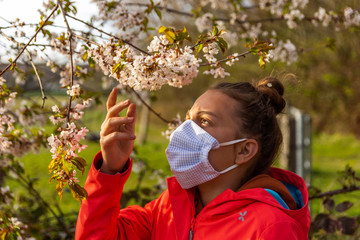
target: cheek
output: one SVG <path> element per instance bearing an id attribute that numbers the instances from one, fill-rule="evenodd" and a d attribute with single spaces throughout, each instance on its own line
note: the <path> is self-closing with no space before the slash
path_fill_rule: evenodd
<path id="1" fill-rule="evenodd" d="M 235 160 L 234 149 L 232 146 L 229 146 L 225 147 L 221 147 L 218 149 L 209 151 L 208 159 L 213 168 L 217 171 L 221 171 L 229 167 L 234 164 L 235 164 Z"/>

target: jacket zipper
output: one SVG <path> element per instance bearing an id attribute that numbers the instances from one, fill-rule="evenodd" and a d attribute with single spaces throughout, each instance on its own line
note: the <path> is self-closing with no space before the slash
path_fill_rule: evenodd
<path id="1" fill-rule="evenodd" d="M 195 217 L 194 217 L 191 222 L 191 225 L 189 233 L 189 240 L 192 240 L 193 238 L 195 223 Z"/>

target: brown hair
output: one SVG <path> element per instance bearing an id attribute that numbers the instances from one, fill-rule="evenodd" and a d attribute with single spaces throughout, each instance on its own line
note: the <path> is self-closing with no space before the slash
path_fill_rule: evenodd
<path id="1" fill-rule="evenodd" d="M 240 106 L 237 109 L 237 115 L 241 120 L 241 126 L 239 126 L 239 130 L 242 134 L 238 137 L 251 137 L 257 140 L 259 146 L 259 150 L 257 156 L 257 161 L 253 167 L 253 171 L 250 176 L 255 176 L 268 170 L 271 165 L 272 165 L 282 143 L 282 134 L 277 121 L 276 115 L 282 112 L 286 104 L 283 98 L 284 88 L 282 84 L 278 79 L 272 77 L 268 77 L 259 81 L 254 85 L 248 82 L 228 83 L 226 82 L 220 83 L 210 88 L 212 90 L 217 90 L 238 101 Z"/>

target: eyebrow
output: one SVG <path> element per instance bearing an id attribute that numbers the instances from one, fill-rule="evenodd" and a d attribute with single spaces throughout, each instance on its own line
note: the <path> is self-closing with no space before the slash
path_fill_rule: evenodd
<path id="1" fill-rule="evenodd" d="M 212 112 L 208 111 L 199 111 L 198 113 L 197 111 L 197 116 L 205 114 L 210 115 L 216 118 L 219 117 L 217 115 Z M 186 117 L 190 117 L 190 110 L 188 110 L 186 114 Z"/>

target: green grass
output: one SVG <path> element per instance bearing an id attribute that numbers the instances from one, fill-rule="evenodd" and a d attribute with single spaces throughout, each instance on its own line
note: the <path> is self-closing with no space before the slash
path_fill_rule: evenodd
<path id="1" fill-rule="evenodd" d="M 345 166 L 348 165 L 352 167 L 359 175 L 360 169 L 360 141 L 353 136 L 347 135 L 347 136 L 335 134 L 336 135 L 330 135 L 322 134 L 313 137 L 313 166 L 312 185 L 317 187 L 324 191 L 329 191 L 334 189 L 338 189 L 342 187 L 338 180 L 339 175 L 338 172 L 344 170 Z M 346 200 L 354 202 L 354 206 L 348 210 L 350 215 L 360 215 L 360 191 L 349 193 L 333 197 L 337 204 Z M 321 211 L 325 211 L 320 201 L 314 199 L 311 206 L 313 215 Z"/>

